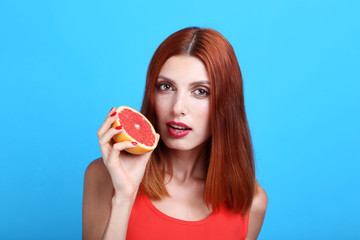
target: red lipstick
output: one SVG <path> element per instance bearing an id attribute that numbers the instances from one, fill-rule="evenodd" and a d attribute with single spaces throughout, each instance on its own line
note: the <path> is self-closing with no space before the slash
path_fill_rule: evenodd
<path id="1" fill-rule="evenodd" d="M 191 128 L 185 124 L 180 122 L 170 121 L 166 123 L 168 128 L 169 133 L 174 137 L 179 137 L 177 138 L 183 137 L 189 134 L 192 129 L 193 128 Z"/>

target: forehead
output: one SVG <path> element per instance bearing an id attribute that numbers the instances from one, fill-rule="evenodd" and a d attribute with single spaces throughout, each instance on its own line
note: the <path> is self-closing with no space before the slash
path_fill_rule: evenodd
<path id="1" fill-rule="evenodd" d="M 164 77 L 170 79 L 174 81 L 209 81 L 207 73 L 205 66 L 201 60 L 192 56 L 181 55 L 177 56 L 173 56 L 168 59 L 164 64 L 160 70 L 159 77 Z"/>

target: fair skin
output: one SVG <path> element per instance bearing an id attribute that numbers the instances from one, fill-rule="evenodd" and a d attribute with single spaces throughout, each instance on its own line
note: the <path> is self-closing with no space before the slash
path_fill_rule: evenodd
<path id="1" fill-rule="evenodd" d="M 170 149 L 167 156 L 173 165 L 173 176 L 167 174 L 165 178 L 166 188 L 171 196 L 160 201 L 153 201 L 154 205 L 162 212 L 172 217 L 184 220 L 194 221 L 203 219 L 210 215 L 212 210 L 207 207 L 204 200 L 205 169 L 203 152 L 207 141 L 210 136 L 209 117 L 209 102 L 210 86 L 205 67 L 201 61 L 194 57 L 186 56 L 174 56 L 167 60 L 161 70 L 156 83 L 155 98 L 155 109 L 158 122 L 156 126 L 165 145 Z M 148 161 L 151 153 L 137 156 L 130 155 L 120 151 L 134 146 L 130 142 L 112 143 L 112 137 L 121 131 L 109 127 L 116 120 L 116 116 L 111 116 L 116 109 L 112 109 L 98 132 L 99 141 L 103 158 L 93 161 L 86 170 L 84 184 L 83 217 L 83 239 L 125 239 L 128 221 L 135 198 Z M 267 203 L 267 197 L 265 192 L 259 185 L 251 208 L 247 240 L 256 239 L 260 231 L 265 215 Z M 176 135 L 185 131 L 188 132 L 184 135 L 178 136 Z M 116 194 L 112 197 L 114 187 Z M 182 124 L 186 124 L 185 130 Z"/>
<path id="2" fill-rule="evenodd" d="M 155 109 L 157 117 L 157 127 L 164 143 L 170 149 L 169 154 L 173 167 L 173 174 L 171 180 L 166 186 L 171 197 L 153 203 L 159 210 L 172 217 L 184 220 L 198 220 L 206 218 L 212 211 L 207 208 L 203 198 L 205 177 L 203 151 L 204 153 L 204 145 L 210 136 L 210 128 L 209 124 L 210 114 L 209 100 L 210 88 L 210 84 L 204 64 L 195 57 L 183 56 L 176 56 L 168 59 L 163 66 L 160 72 L 156 83 L 155 98 Z M 188 135 L 181 137 L 173 137 L 169 131 L 169 122 L 184 124 L 191 129 Z M 172 124 L 176 129 L 176 124 Z M 167 175 L 168 180 L 171 177 Z"/>

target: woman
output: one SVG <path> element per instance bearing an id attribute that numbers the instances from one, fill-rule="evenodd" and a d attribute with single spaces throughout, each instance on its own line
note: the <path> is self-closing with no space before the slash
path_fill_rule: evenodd
<path id="1" fill-rule="evenodd" d="M 117 129 L 110 127 L 116 119 L 116 109 L 112 107 L 98 133 L 102 157 L 89 164 L 85 174 L 83 208 L 83 239 L 253 239 L 257 238 L 263 222 L 267 206 L 267 194 L 256 182 L 252 145 L 245 112 L 241 71 L 231 44 L 216 30 L 192 27 L 180 30 L 167 38 L 156 51 L 149 65 L 143 103 L 141 112 L 150 120 L 161 137 L 157 148 L 151 153 L 140 155 L 130 155 L 121 150 L 137 145 L 130 142 L 113 143 L 112 137 L 121 131 L 121 127 Z"/>

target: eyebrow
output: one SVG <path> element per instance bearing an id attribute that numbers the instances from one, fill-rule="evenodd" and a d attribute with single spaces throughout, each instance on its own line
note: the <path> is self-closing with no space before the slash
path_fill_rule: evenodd
<path id="1" fill-rule="evenodd" d="M 203 84 L 210 85 L 210 81 L 206 80 L 202 80 L 194 82 L 193 82 L 189 85 L 191 86 L 195 85 L 199 85 Z M 157 79 L 157 80 L 159 79 L 163 79 L 170 82 L 170 83 L 174 84 L 176 82 L 170 78 L 159 75 Z"/>

